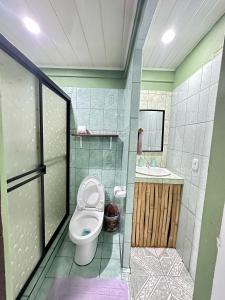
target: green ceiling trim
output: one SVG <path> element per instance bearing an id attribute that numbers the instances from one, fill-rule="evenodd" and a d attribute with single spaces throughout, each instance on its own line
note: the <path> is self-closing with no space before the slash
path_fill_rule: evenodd
<path id="1" fill-rule="evenodd" d="M 149 90 L 168 91 L 172 91 L 173 89 L 174 79 L 175 73 L 174 71 L 156 70 L 145 70 L 145 68 L 142 72 L 142 76 L 141 89 L 144 90 Z"/>
<path id="2" fill-rule="evenodd" d="M 46 74 L 51 77 L 68 77 L 87 78 L 115 78 L 113 79 L 123 78 L 123 76 L 124 72 L 119 70 L 109 70 L 81 69 L 60 68 L 59 68 L 42 68 L 42 71 Z"/>
<path id="3" fill-rule="evenodd" d="M 104 78 L 94 78 L 86 77 L 88 78 L 70 77 L 64 77 L 50 76 L 51 80 L 61 87 L 70 87 L 91 88 L 103 88 L 120 89 L 124 89 L 126 84 L 126 80 L 124 79 Z"/>
<path id="4" fill-rule="evenodd" d="M 104 88 L 123 89 L 126 83 L 126 79 L 123 77 L 124 71 L 104 70 L 95 70 L 73 69 L 47 68 L 43 68 L 42 71 L 48 76 L 58 85 L 62 87 L 69 86 L 92 88 Z"/>
<path id="5" fill-rule="evenodd" d="M 43 68 L 42 71 L 47 75 L 58 85 L 62 87 L 70 86 L 88 88 L 103 88 L 124 89 L 126 84 L 126 80 L 123 76 L 123 71 L 96 70 L 69 69 L 65 69 Z M 174 71 L 147 70 L 142 70 L 142 83 L 141 85 L 142 89 L 147 89 L 163 91 L 172 91 L 173 87 L 174 77 Z"/>
<path id="6" fill-rule="evenodd" d="M 195 72 L 202 66 L 211 60 L 220 49 L 222 49 L 224 40 L 225 30 L 225 14 L 219 20 L 203 38 L 192 51 L 183 61 L 176 70 L 174 83 L 174 87 L 178 86 Z"/>
<path id="7" fill-rule="evenodd" d="M 173 83 L 167 82 L 150 82 L 142 81 L 141 84 L 141 88 L 142 90 L 146 90 L 163 91 L 172 91 L 173 89 Z"/>
<path id="8" fill-rule="evenodd" d="M 173 83 L 174 81 L 175 72 L 174 71 L 158 70 L 149 70 L 143 69 L 142 74 L 142 81 L 146 81 L 163 82 L 168 82 Z"/>

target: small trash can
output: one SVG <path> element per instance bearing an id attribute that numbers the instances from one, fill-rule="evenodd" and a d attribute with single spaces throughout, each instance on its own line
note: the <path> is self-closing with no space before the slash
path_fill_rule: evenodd
<path id="1" fill-rule="evenodd" d="M 119 227 L 119 210 L 117 206 L 117 205 L 111 203 L 105 206 L 104 215 L 104 226 L 103 226 L 105 231 L 110 232 L 116 231 Z"/>

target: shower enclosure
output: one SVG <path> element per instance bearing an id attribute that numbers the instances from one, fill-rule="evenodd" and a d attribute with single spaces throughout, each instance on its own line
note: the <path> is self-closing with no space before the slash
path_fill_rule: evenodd
<path id="1" fill-rule="evenodd" d="M 69 214 L 69 148 L 70 98 L 22 54 L 2 36 L 0 36 L 0 111 L 2 120 L 4 155 L 7 183 L 7 196 L 9 216 L 9 223 L 3 225 L 8 226 L 11 272 L 13 291 L 13 297 L 19 299 L 61 227 Z"/>

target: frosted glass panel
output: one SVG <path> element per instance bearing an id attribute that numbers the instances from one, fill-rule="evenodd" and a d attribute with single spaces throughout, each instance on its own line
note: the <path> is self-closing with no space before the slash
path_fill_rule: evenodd
<path id="1" fill-rule="evenodd" d="M 46 244 L 47 244 L 65 215 L 66 213 L 66 102 L 60 97 L 45 86 L 43 84 L 43 114 L 44 148 L 44 158 L 47 172 L 44 178 L 45 184 L 45 230 Z"/>
<path id="2" fill-rule="evenodd" d="M 13 287 L 14 298 L 15 298 L 27 280 L 41 256 L 41 239 L 40 224 L 41 220 L 40 215 L 41 211 L 40 204 L 40 184 L 39 179 L 37 179 L 16 189 L 8 194 L 9 216 L 9 240 Z"/>
<path id="3" fill-rule="evenodd" d="M 3 129 L 7 168 L 7 177 L 10 178 L 32 169 L 36 168 L 39 163 L 38 148 L 38 116 L 37 112 L 38 106 L 38 80 L 29 72 L 19 64 L 1 50 L 0 51 L 0 91 L 1 95 L 0 99 L 2 108 L 3 124 Z"/>

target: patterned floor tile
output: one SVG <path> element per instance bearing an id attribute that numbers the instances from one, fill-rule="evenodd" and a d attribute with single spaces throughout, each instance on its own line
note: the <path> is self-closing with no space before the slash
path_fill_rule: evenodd
<path id="1" fill-rule="evenodd" d="M 133 294 L 135 300 L 170 300 L 171 298 L 171 293 L 167 282 L 164 276 L 151 276 L 147 278 L 143 278 L 142 281 L 140 279 L 134 278 L 130 280 L 132 280 Z"/>
<path id="2" fill-rule="evenodd" d="M 192 300 L 194 284 L 190 276 L 186 276 L 184 277 L 166 277 L 166 279 L 170 289 L 173 296 L 176 300 Z"/>
<path id="3" fill-rule="evenodd" d="M 155 250 L 157 254 L 161 264 L 163 272 L 165 276 L 188 276 L 189 274 L 176 249 L 165 249 L 157 248 Z"/>
<path id="4" fill-rule="evenodd" d="M 149 274 L 146 266 L 146 268 L 145 268 L 142 266 L 140 262 L 135 260 L 131 260 L 130 264 L 131 268 L 131 271 L 132 275 L 141 276 L 149 276 Z"/>
<path id="5" fill-rule="evenodd" d="M 144 251 L 145 257 L 153 257 L 157 258 L 157 254 L 155 250 L 155 248 L 144 248 Z"/>
<path id="6" fill-rule="evenodd" d="M 139 251 L 137 256 L 137 253 L 131 257 L 130 266 L 131 264 L 131 273 L 133 273 L 143 275 L 151 275 L 158 276 L 163 275 L 163 273 L 160 262 L 159 262 L 158 258 L 153 255 L 151 256 L 145 256 L 143 251 L 142 253 Z M 143 252 L 143 256 L 142 254 Z"/>
<path id="7" fill-rule="evenodd" d="M 156 248 L 154 249 L 158 258 L 160 259 L 164 257 L 176 257 L 178 256 L 179 258 L 179 255 L 176 249 L 170 248 Z"/>
<path id="8" fill-rule="evenodd" d="M 148 274 L 151 275 L 158 276 L 163 275 L 163 272 L 160 264 L 158 260 L 154 258 L 144 258 L 146 259 L 142 261 L 143 264 L 147 270 Z"/>
<path id="9" fill-rule="evenodd" d="M 136 299 L 137 296 L 142 289 L 145 285 L 148 279 L 148 276 L 144 276 L 138 275 L 134 274 L 136 275 L 131 275 L 130 279 L 130 283 L 133 297 Z"/>
<path id="10" fill-rule="evenodd" d="M 177 249 L 171 249 L 157 248 L 153 249 L 149 248 L 132 248 L 131 253 L 131 259 L 130 294 L 132 300 L 191 300 L 193 291 L 193 282 L 180 257 L 176 250 Z"/>
<path id="11" fill-rule="evenodd" d="M 136 247 L 132 247 L 131 250 L 131 258 L 139 257 L 143 258 L 144 257 L 153 257 L 157 258 L 157 255 L 154 248 L 144 248 Z"/>
<path id="12" fill-rule="evenodd" d="M 132 247 L 131 250 L 131 260 L 136 257 L 139 256 L 137 257 L 141 256 L 144 256 L 144 248 Z"/>
<path id="13" fill-rule="evenodd" d="M 133 290 L 131 286 L 131 282 L 129 279 L 128 284 L 128 289 L 129 295 L 128 299 L 130 300 L 134 300 L 133 291 Z"/>

